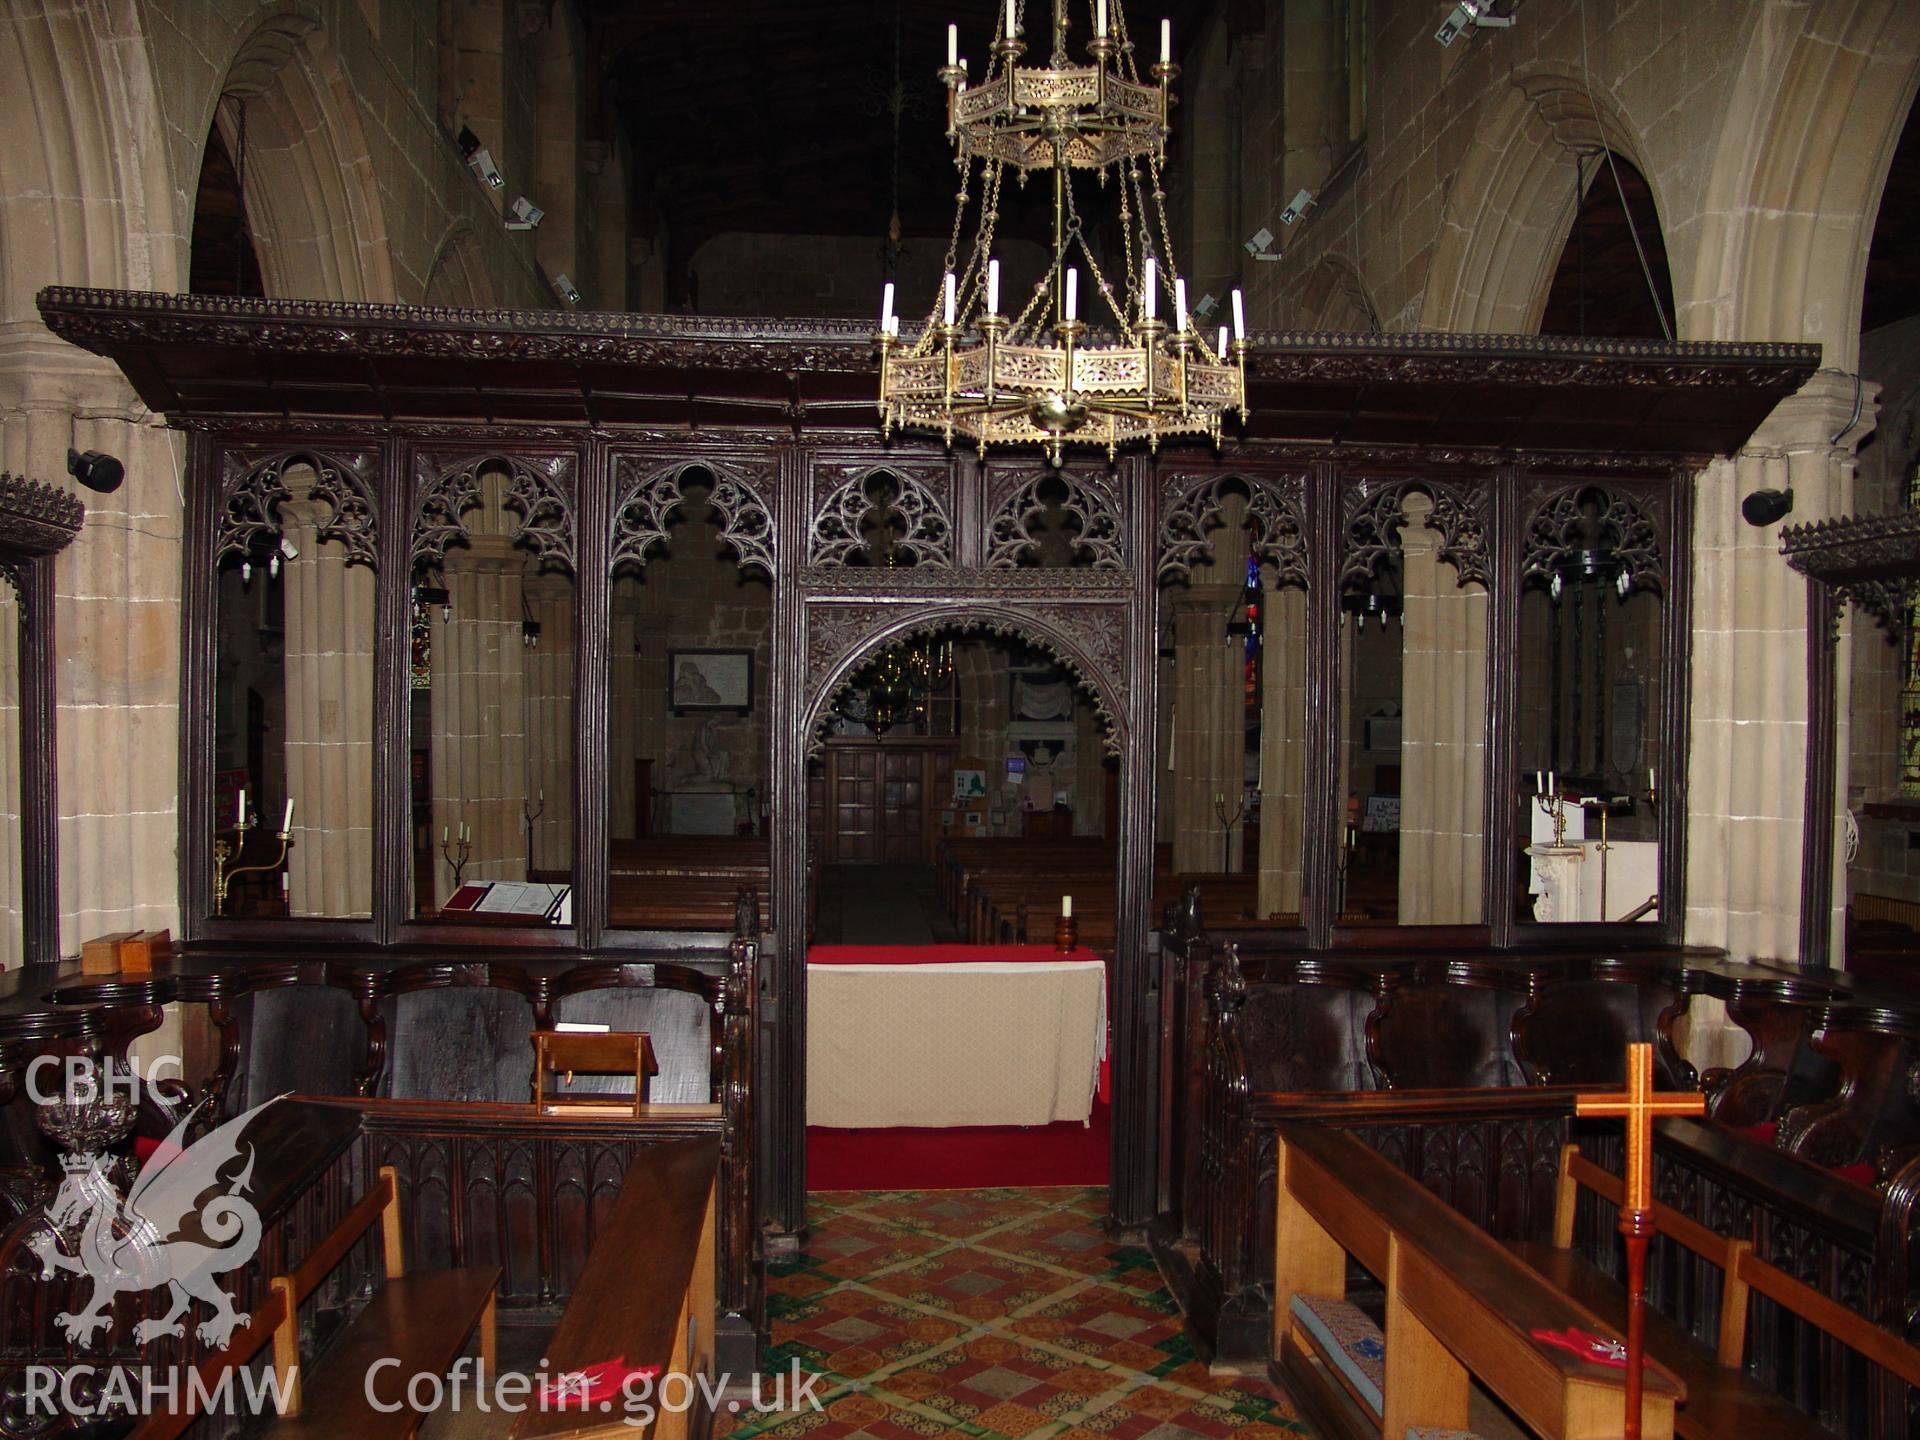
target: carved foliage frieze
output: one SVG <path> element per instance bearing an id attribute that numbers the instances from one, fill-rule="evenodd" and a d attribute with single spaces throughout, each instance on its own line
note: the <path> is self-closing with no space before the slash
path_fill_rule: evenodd
<path id="1" fill-rule="evenodd" d="M 986 567 L 991 570 L 1012 570 L 1039 559 L 1044 545 L 1034 529 L 1055 514 L 1069 533 L 1068 545 L 1073 556 L 1096 569 L 1121 570 L 1125 568 L 1124 535 L 1114 483 L 1104 474 L 1046 471 L 1018 481 L 993 510 L 986 536 Z"/>
<path id="2" fill-rule="evenodd" d="M 834 483 L 830 474 L 816 476 L 816 502 L 809 547 L 809 562 L 817 567 L 845 565 L 943 567 L 953 564 L 953 529 L 950 513 L 940 494 L 920 476 L 909 470 L 864 466 Z"/>
<path id="3" fill-rule="evenodd" d="M 1886 513 L 1841 517 L 1788 527 L 1781 532 L 1782 552 L 1790 566 L 1811 579 L 1831 586 L 1838 601 L 1828 639 L 1837 640 L 1843 606 L 1849 601 L 1872 617 L 1890 643 L 1899 643 L 1905 634 L 1911 606 L 1920 589 L 1920 511 L 1903 508 Z"/>
<path id="4" fill-rule="evenodd" d="M 643 474 L 636 462 L 623 459 L 617 470 L 622 486 L 612 522 L 610 557 L 615 570 L 626 562 L 641 567 L 652 548 L 667 544 L 668 530 L 676 511 L 685 512 L 690 478 L 695 488 L 706 487 L 705 503 L 716 513 L 722 543 L 732 548 L 742 574 L 757 570 L 771 580 L 775 571 L 774 524 L 764 480 L 757 486 L 729 467 L 686 462 Z"/>
<path id="5" fill-rule="evenodd" d="M 573 456 L 569 454 L 532 457 L 491 453 L 470 454 L 454 458 L 424 454 L 417 456 L 416 493 L 411 558 L 415 566 L 442 564 L 448 543 L 469 537 L 464 513 L 482 503 L 481 472 L 491 465 L 505 468 L 509 479 L 502 502 L 522 516 L 513 536 L 543 561 L 573 569 L 575 558 L 575 522 L 572 495 Z"/>
<path id="6" fill-rule="evenodd" d="M 376 456 L 370 452 L 347 454 L 301 450 L 255 459 L 230 451 L 223 456 L 222 498 L 214 555 L 216 565 L 228 555 L 238 555 L 244 560 L 275 544 L 282 535 L 281 506 L 296 498 L 285 474 L 290 467 L 304 465 L 313 471 L 306 497 L 328 506 L 328 517 L 315 528 L 319 542 L 338 542 L 345 548 L 346 562 L 376 567 L 379 519 L 373 474 Z"/>
<path id="7" fill-rule="evenodd" d="M 1159 528 L 1158 575 L 1161 582 L 1190 579 L 1193 565 L 1213 558 L 1212 531 L 1220 524 L 1222 509 L 1229 494 L 1244 496 L 1246 521 L 1253 553 L 1274 571 L 1279 585 L 1307 584 L 1307 549 L 1305 535 L 1305 475 L 1288 475 L 1275 478 L 1229 474 L 1181 486 L 1181 477 L 1174 477 L 1167 490 L 1168 500 Z"/>
<path id="8" fill-rule="evenodd" d="M 1429 496 L 1433 505 L 1425 523 L 1440 535 L 1439 558 L 1455 567 L 1458 585 L 1489 584 L 1487 488 L 1432 479 L 1375 482 L 1364 482 L 1348 493 L 1344 523 L 1345 547 L 1338 584 L 1366 583 L 1388 557 L 1401 551 L 1400 533 L 1408 521 L 1405 500 L 1415 489 Z"/>

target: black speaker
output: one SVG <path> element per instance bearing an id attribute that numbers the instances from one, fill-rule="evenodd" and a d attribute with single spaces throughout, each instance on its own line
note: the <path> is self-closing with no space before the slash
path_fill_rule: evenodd
<path id="1" fill-rule="evenodd" d="M 67 466 L 69 473 L 83 486 L 99 493 L 111 493 L 123 483 L 125 472 L 123 463 L 111 455 L 96 451 L 80 452 L 70 449 L 68 453 Z"/>
<path id="2" fill-rule="evenodd" d="M 1757 527 L 1762 527 L 1776 523 L 1790 513 L 1793 507 L 1792 490 L 1762 490 L 1754 492 L 1745 497 L 1742 502 L 1742 514 L 1747 522 Z"/>

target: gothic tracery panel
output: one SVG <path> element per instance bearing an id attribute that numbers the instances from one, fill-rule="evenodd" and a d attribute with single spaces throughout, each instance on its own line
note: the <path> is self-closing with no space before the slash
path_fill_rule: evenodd
<path id="1" fill-rule="evenodd" d="M 320 542 L 337 541 L 345 547 L 347 561 L 377 568 L 378 508 L 373 489 L 371 454 L 344 456 L 315 451 L 294 451 L 275 455 L 251 466 L 238 455 L 227 454 L 214 556 L 216 565 L 228 555 L 240 555 L 243 560 L 276 543 L 282 535 L 280 507 L 295 498 L 285 476 L 289 466 L 305 465 L 314 471 L 307 495 L 329 507 L 328 518 L 316 527 L 316 537 Z"/>
<path id="2" fill-rule="evenodd" d="M 1550 495 L 1532 511 L 1524 538 L 1522 583 L 1548 583 L 1554 574 L 1583 552 L 1607 549 L 1624 569 L 1629 589 L 1662 586 L 1666 569 L 1658 519 L 1650 505 L 1631 493 L 1596 485 L 1576 485 L 1563 488 Z"/>
<path id="3" fill-rule="evenodd" d="M 1213 558 L 1213 544 L 1209 534 L 1219 523 L 1227 495 L 1244 492 L 1246 499 L 1245 521 L 1251 534 L 1252 551 L 1263 563 L 1273 566 L 1279 584 L 1307 584 L 1307 552 L 1304 521 L 1305 477 L 1298 475 L 1270 478 L 1229 474 L 1195 484 L 1164 512 L 1160 525 L 1157 575 L 1160 582 L 1190 579 L 1192 566 Z"/>
<path id="4" fill-rule="evenodd" d="M 674 513 L 687 505 L 690 476 L 701 477 L 707 484 L 706 502 L 718 515 L 721 542 L 733 550 L 742 574 L 758 570 L 771 580 L 775 570 L 773 518 L 764 493 L 726 468 L 693 462 L 675 465 L 634 480 L 635 463 L 623 460 L 619 473 L 626 485 L 615 508 L 610 545 L 611 567 L 617 569 L 626 562 L 640 567 L 653 547 L 665 544 Z"/>
<path id="5" fill-rule="evenodd" d="M 810 564 L 823 567 L 855 565 L 942 567 L 953 564 L 953 527 L 948 509 L 934 489 L 909 471 L 865 466 L 833 485 L 830 472 L 823 477 L 831 487 L 822 497 L 818 483 L 809 549 Z"/>
<path id="6" fill-rule="evenodd" d="M 990 570 L 1008 570 L 1035 563 L 1046 564 L 1049 541 L 1066 555 L 1064 565 L 1084 561 L 1090 568 L 1120 570 L 1125 568 L 1124 535 L 1117 498 L 1111 481 L 1101 474 L 1046 471 L 1018 481 L 993 510 L 986 536 L 986 567 Z"/>
<path id="7" fill-rule="evenodd" d="M 447 545 L 456 538 L 465 539 L 469 532 L 462 513 L 482 504 L 481 472 L 491 465 L 503 468 L 510 478 L 502 502 L 520 513 L 521 521 L 512 538 L 527 545 L 539 557 L 573 570 L 575 557 L 575 525 L 571 486 L 573 455 L 530 457 L 481 452 L 452 459 L 424 454 L 417 458 L 417 483 L 411 556 L 414 566 L 443 564 Z"/>
<path id="8" fill-rule="evenodd" d="M 1431 497 L 1432 505 L 1426 524 L 1442 536 L 1437 556 L 1454 567 L 1460 585 L 1489 583 L 1487 489 L 1477 486 L 1425 479 L 1390 482 L 1377 487 L 1365 480 L 1349 494 L 1344 523 L 1345 547 L 1338 583 L 1364 582 L 1376 573 L 1384 560 L 1401 549 L 1399 534 L 1409 520 L 1404 504 L 1409 493 L 1417 490 Z"/>

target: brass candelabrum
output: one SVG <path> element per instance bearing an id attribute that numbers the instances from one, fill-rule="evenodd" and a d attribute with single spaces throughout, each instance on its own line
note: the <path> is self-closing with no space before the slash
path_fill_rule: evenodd
<path id="1" fill-rule="evenodd" d="M 274 860 L 268 863 L 248 866 L 228 865 L 243 854 L 247 835 L 254 826 L 252 819 L 242 817 L 230 833 L 236 837 L 230 844 L 224 834 L 217 833 L 212 852 L 215 871 L 215 915 L 224 913 L 231 883 L 237 877 L 244 874 L 281 871 L 286 861 L 291 837 L 290 827 L 276 833 L 280 848 Z"/>
<path id="2" fill-rule="evenodd" d="M 1553 849 L 1564 848 L 1566 824 L 1565 802 L 1557 792 L 1542 791 L 1536 794 L 1535 801 L 1539 809 L 1550 818 L 1553 826 Z"/>

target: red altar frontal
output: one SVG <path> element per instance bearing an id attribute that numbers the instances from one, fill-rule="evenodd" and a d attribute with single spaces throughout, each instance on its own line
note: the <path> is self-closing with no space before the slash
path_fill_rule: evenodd
<path id="1" fill-rule="evenodd" d="M 1031 1126 L 1088 1121 L 1104 1073 L 1107 1051 L 1107 964 L 1089 950 L 1061 954 L 1049 946 L 817 946 L 808 953 L 807 1124 L 835 1128 Z"/>

